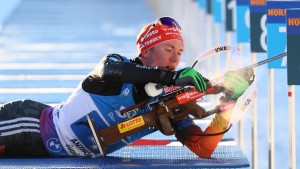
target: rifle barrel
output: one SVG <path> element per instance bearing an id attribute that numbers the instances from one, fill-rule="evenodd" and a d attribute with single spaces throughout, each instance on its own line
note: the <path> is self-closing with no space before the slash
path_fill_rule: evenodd
<path id="1" fill-rule="evenodd" d="M 251 65 L 245 67 L 240 69 L 240 71 L 242 71 L 250 68 L 254 68 L 259 66 L 265 64 L 274 60 L 276 60 L 283 57 L 287 56 L 287 52 L 283 52 L 285 53 L 282 53 L 273 57 L 269 58 L 264 60 Z"/>

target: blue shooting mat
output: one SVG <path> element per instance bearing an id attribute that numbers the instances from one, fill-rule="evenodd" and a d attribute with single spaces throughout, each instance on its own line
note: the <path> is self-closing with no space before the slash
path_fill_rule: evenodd
<path id="1" fill-rule="evenodd" d="M 1 168 L 9 169 L 34 168 L 89 168 L 94 169 L 99 168 L 103 169 L 104 168 L 243 168 L 250 167 L 247 159 L 238 146 L 230 145 L 231 146 L 218 146 L 211 158 L 207 159 L 198 157 L 192 153 L 186 148 L 182 146 L 128 146 L 113 153 L 103 158 L 74 157 L 72 158 L 38 158 L 30 159 L 26 158 L 10 159 L 0 159 Z"/>

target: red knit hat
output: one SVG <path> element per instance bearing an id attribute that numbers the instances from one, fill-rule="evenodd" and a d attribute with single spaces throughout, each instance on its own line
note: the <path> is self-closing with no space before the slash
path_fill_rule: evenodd
<path id="1" fill-rule="evenodd" d="M 152 22 L 144 27 L 138 35 L 137 38 L 136 43 L 139 54 L 149 49 L 162 42 L 169 40 L 175 39 L 180 40 L 183 44 L 183 39 L 179 28 L 175 26 L 171 26 L 165 25 L 158 23 L 154 25 Z M 143 36 L 147 35 L 146 36 L 146 37 Z M 148 30 L 151 29 L 150 31 Z M 151 27 L 152 25 L 152 29 Z"/>

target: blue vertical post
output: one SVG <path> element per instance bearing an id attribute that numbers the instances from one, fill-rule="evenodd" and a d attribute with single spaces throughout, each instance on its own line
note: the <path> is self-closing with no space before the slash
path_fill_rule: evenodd
<path id="1" fill-rule="evenodd" d="M 251 41 L 250 42 L 251 52 L 258 53 L 263 53 L 267 52 L 267 30 L 266 23 L 267 19 L 266 12 L 266 0 L 250 0 L 250 37 Z"/>
<path id="2" fill-rule="evenodd" d="M 237 10 L 236 9 L 237 17 L 237 42 L 240 43 L 248 43 L 250 39 L 250 15 L 249 6 L 250 0 L 236 0 Z"/>

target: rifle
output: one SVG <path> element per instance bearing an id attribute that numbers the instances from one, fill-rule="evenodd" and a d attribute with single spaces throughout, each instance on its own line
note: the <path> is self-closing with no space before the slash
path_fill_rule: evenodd
<path id="1" fill-rule="evenodd" d="M 201 98 L 206 95 L 212 94 L 216 94 L 221 92 L 225 92 L 223 87 L 219 83 L 213 86 L 208 82 L 208 89 L 204 92 L 197 92 L 194 88 L 190 87 L 182 87 L 174 91 L 157 98 L 155 101 L 149 103 L 146 101 L 125 109 L 121 110 L 121 114 L 130 114 L 146 107 L 147 105 L 150 109 L 150 111 L 143 114 L 134 116 L 124 121 L 114 125 L 101 130 L 100 131 L 96 128 L 91 115 L 87 115 L 88 122 L 95 138 L 98 147 L 102 156 L 106 156 L 106 146 L 110 145 L 135 133 L 150 127 L 156 128 L 166 135 L 171 135 L 175 133 L 175 129 L 171 125 L 185 118 L 189 115 L 195 116 L 193 118 L 201 119 L 210 115 L 220 112 L 218 105 L 214 110 L 207 111 L 199 105 L 197 104 L 197 100 Z M 284 53 L 241 69 L 239 70 L 245 72 L 253 68 L 282 57 L 286 56 L 286 53 Z"/>
<path id="2" fill-rule="evenodd" d="M 106 128 L 99 131 L 96 128 L 91 115 L 88 115 L 87 118 L 96 140 L 97 144 L 102 155 L 106 156 L 105 147 L 131 135 L 135 133 L 150 127 L 160 130 L 163 134 L 168 135 L 172 135 L 176 132 L 171 125 L 185 118 L 189 115 L 191 115 L 195 118 L 200 119 L 206 117 L 219 111 L 218 109 L 207 111 L 203 108 L 197 104 L 197 99 L 199 99 L 206 95 L 214 93 L 216 90 L 215 86 L 208 88 L 206 92 L 197 92 L 194 88 L 190 87 L 184 87 L 164 95 L 149 103 L 145 102 L 140 103 L 131 107 L 129 107 L 120 111 L 122 115 L 128 114 L 132 114 L 132 112 L 136 112 L 140 109 L 144 109 L 146 106 L 150 107 L 150 111 L 143 114 L 134 116 L 131 118 L 122 122 Z"/>

